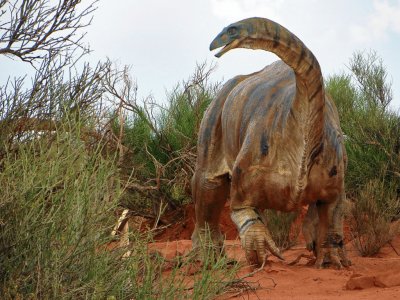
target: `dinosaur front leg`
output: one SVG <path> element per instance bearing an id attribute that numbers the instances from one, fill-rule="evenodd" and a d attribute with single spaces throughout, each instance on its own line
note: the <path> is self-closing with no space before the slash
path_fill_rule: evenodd
<path id="1" fill-rule="evenodd" d="M 351 263 L 347 258 L 345 253 L 343 239 L 343 207 L 342 209 L 343 202 L 341 196 L 338 200 L 331 203 L 326 203 L 318 201 L 316 206 L 318 211 L 319 224 L 318 229 L 318 236 L 316 246 L 316 261 L 315 266 L 322 269 L 324 261 L 327 261 L 333 264 L 338 268 L 342 268 L 343 266 L 347 266 Z"/>
<path id="2" fill-rule="evenodd" d="M 224 238 L 219 229 L 219 222 L 221 213 L 229 194 L 229 182 L 228 175 L 216 176 L 215 177 L 207 176 L 205 172 L 196 171 L 192 180 L 192 186 L 193 196 L 195 203 L 195 213 L 196 217 L 195 228 L 191 238 L 193 243 L 193 248 L 195 249 L 200 247 L 206 243 L 208 244 L 211 242 L 212 246 L 219 252 L 221 251 Z"/>
<path id="3" fill-rule="evenodd" d="M 283 259 L 279 249 L 274 242 L 268 229 L 263 223 L 256 209 L 249 207 L 245 208 L 233 209 L 231 215 L 233 221 L 237 227 L 240 235 L 241 242 L 246 254 L 246 258 L 249 264 L 252 265 L 260 266 L 265 262 L 267 253 L 266 252 L 267 249 L 274 255 L 281 259 Z"/>

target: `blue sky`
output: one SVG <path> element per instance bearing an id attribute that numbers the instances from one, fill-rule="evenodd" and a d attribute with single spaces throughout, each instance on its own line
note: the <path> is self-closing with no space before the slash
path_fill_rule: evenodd
<path id="1" fill-rule="evenodd" d="M 342 0 L 328 1 L 306 0 L 157 0 L 100 0 L 92 25 L 88 30 L 86 40 L 94 51 L 88 58 L 92 63 L 107 57 L 121 64 L 131 66 L 132 75 L 137 81 L 139 88 L 139 96 L 144 98 L 151 93 L 156 101 L 162 103 L 165 98 L 165 92 L 172 89 L 177 83 L 186 78 L 194 71 L 197 62 L 216 62 L 218 67 L 212 78 L 217 81 L 226 80 L 238 74 L 244 74 L 256 71 L 277 59 L 275 55 L 262 51 L 238 50 L 232 51 L 217 60 L 208 49 L 210 42 L 221 29 L 229 24 L 244 18 L 254 16 L 266 17 L 278 22 L 296 34 L 313 52 L 319 61 L 325 75 L 346 71 L 349 59 L 354 51 L 374 49 L 384 61 L 393 85 L 394 94 L 393 107 L 400 109 L 400 0 Z M 27 68 L 19 63 L 0 56 L 1 73 L 0 78 L 3 82 L 7 74 L 23 74 Z"/>

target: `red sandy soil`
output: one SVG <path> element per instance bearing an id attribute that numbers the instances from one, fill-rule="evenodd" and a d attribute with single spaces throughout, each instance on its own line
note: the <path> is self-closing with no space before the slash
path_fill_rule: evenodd
<path id="1" fill-rule="evenodd" d="M 222 295 L 219 299 L 305 299 L 309 300 L 338 299 L 344 300 L 349 299 L 378 299 L 382 300 L 391 299 L 400 299 L 400 234 L 388 245 L 382 248 L 376 256 L 371 258 L 360 257 L 350 242 L 346 246 L 349 257 L 352 262 L 352 266 L 341 270 L 331 269 L 325 269 L 319 270 L 309 265 L 308 258 L 302 258 L 299 263 L 293 266 L 287 265 L 301 254 L 309 254 L 302 244 L 284 252 L 285 261 L 280 261 L 272 257 L 268 257 L 268 263 L 264 269 L 245 279 L 250 284 L 257 287 L 256 291 L 247 291 L 240 293 Z M 185 211 L 186 215 L 184 221 L 175 223 L 161 234 L 156 237 L 156 242 L 148 246 L 150 251 L 156 250 L 169 259 L 179 254 L 188 253 L 191 249 L 190 236 L 194 227 L 194 210 L 191 205 Z M 228 207 L 226 207 L 222 216 L 221 227 L 227 238 L 225 245 L 227 255 L 237 260 L 243 266 L 237 275 L 239 277 L 246 275 L 252 271 L 246 264 L 244 253 L 241 249 L 236 230 L 229 217 Z M 274 281 L 277 286 L 272 286 Z"/>
<path id="2" fill-rule="evenodd" d="M 186 206 L 183 212 L 183 218 L 179 221 L 174 221 L 172 216 L 166 215 L 165 218 L 170 220 L 167 222 L 172 225 L 169 226 L 159 234 L 155 236 L 155 241 L 164 241 L 185 240 L 189 240 L 194 229 L 195 219 L 195 211 L 194 206 L 195 205 L 191 204 Z M 229 205 L 227 204 L 224 208 L 221 216 L 220 223 L 220 227 L 222 232 L 226 237 L 227 240 L 233 240 L 237 238 L 238 234 L 234 224 L 231 220 L 229 213 Z"/>

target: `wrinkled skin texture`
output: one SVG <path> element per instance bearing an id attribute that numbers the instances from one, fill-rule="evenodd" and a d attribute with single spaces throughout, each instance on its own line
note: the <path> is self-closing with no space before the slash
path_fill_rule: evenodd
<path id="1" fill-rule="evenodd" d="M 221 234 L 219 230 L 219 217 L 227 198 L 231 200 L 232 217 L 239 230 L 243 246 L 250 264 L 261 265 L 266 257 L 266 250 L 279 257 L 279 253 L 266 226 L 253 215 L 265 209 L 293 211 L 306 204 L 317 213 L 308 213 L 304 227 L 308 248 L 316 253 L 316 267 L 322 267 L 323 262 L 327 260 L 339 267 L 349 264 L 343 250 L 342 205 L 344 199 L 344 175 L 346 164 L 346 155 L 337 111 L 333 102 L 325 93 L 320 67 L 315 57 L 299 39 L 282 26 L 267 19 L 251 18 L 233 24 L 225 28 L 212 42 L 210 50 L 225 46 L 216 56 L 220 56 L 234 48 L 262 49 L 273 52 L 282 59 L 253 74 L 235 77 L 225 84 L 204 115 L 199 131 L 197 164 L 192 181 L 192 189 L 196 211 L 196 226 L 192 238 L 195 248 L 206 227 L 210 229 L 212 238 L 216 245 L 221 243 Z"/>

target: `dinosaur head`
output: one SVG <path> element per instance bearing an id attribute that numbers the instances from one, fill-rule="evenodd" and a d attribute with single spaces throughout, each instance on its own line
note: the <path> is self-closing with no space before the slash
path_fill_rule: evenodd
<path id="1" fill-rule="evenodd" d="M 266 19 L 253 17 L 255 18 L 248 18 L 232 24 L 224 28 L 215 38 L 210 45 L 210 51 L 223 47 L 215 56 L 220 57 L 227 52 L 232 49 L 237 48 L 253 48 L 253 46 L 256 42 L 259 35 L 260 31 L 263 27 L 262 25 Z"/>

